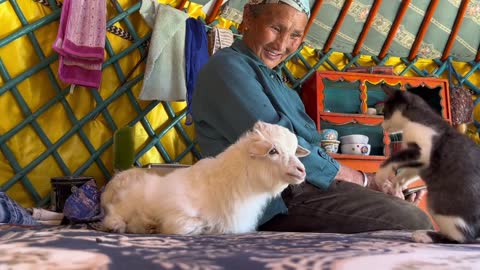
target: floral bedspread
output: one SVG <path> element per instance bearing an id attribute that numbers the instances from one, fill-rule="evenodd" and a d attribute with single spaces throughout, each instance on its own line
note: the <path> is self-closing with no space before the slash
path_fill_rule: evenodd
<path id="1" fill-rule="evenodd" d="M 97 231 L 86 226 L 61 226 L 39 227 L 0 225 L 0 269 L 193 269 L 248 269 L 382 269 L 480 269 L 480 243 L 464 245 L 444 244 L 420 244 L 412 242 L 410 238 L 411 231 L 382 231 L 356 234 L 294 233 L 261 232 L 237 235 L 189 236 L 116 234 Z"/>

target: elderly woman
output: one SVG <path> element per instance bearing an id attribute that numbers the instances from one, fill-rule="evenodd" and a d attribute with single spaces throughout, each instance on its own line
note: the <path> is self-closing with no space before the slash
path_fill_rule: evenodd
<path id="1" fill-rule="evenodd" d="M 306 182 L 302 185 L 288 188 L 282 193 L 282 197 L 271 201 L 267 206 L 259 222 L 259 230 L 326 232 L 350 233 L 375 230 L 396 229 L 431 229 L 430 219 L 411 202 L 405 201 L 402 195 L 392 196 L 401 193 L 376 186 L 371 175 L 343 166 L 324 152 L 319 146 L 320 137 L 313 121 L 305 112 L 303 104 L 297 93 L 285 85 L 280 74 L 274 68 L 298 48 L 301 43 L 310 13 L 308 0 L 251 0 L 245 5 L 243 18 L 244 32 L 242 40 L 236 40 L 232 46 L 219 51 L 212 56 L 200 72 L 192 101 L 192 109 L 198 142 L 203 154 L 207 156 L 214 156 L 236 141 L 239 136 L 251 127 L 258 120 L 281 125 L 290 129 L 298 136 L 299 144 L 311 151 L 310 155 L 301 159 L 305 166 L 307 173 Z"/>

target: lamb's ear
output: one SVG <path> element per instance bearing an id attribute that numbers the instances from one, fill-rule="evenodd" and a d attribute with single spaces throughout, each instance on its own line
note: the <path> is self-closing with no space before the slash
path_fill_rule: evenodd
<path id="1" fill-rule="evenodd" d="M 298 157 L 304 157 L 309 155 L 310 153 L 310 151 L 306 149 L 299 145 L 298 144 L 295 154 Z"/>
<path id="2" fill-rule="evenodd" d="M 384 83 L 381 86 L 381 87 L 387 96 L 389 98 L 393 96 L 397 90 L 398 89 L 393 88 L 388 85 Z"/>
<path id="3" fill-rule="evenodd" d="M 255 130 L 261 131 L 265 129 L 266 127 L 266 123 L 260 120 L 259 120 L 256 122 L 255 123 L 252 129 Z"/>
<path id="4" fill-rule="evenodd" d="M 265 122 L 263 122 L 259 120 L 259 121 L 256 122 L 252 128 L 251 132 L 255 133 L 256 134 L 262 138 L 264 138 L 263 131 L 266 127 Z"/>
<path id="5" fill-rule="evenodd" d="M 251 156 L 266 156 L 274 146 L 273 144 L 265 140 L 258 140 L 248 145 L 249 149 L 248 150 Z"/>

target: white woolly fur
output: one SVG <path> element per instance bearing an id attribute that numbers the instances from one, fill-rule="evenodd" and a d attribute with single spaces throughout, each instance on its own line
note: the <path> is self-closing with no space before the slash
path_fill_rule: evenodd
<path id="1" fill-rule="evenodd" d="M 305 177 L 305 168 L 298 158 L 309 154 L 309 151 L 297 145 L 296 136 L 284 127 L 258 121 L 254 126 L 252 131 L 247 132 L 234 144 L 214 158 L 206 158 L 189 167 L 177 169 L 166 175 L 162 176 L 154 169 L 133 168 L 116 174 L 108 184 L 101 198 L 101 204 L 106 213 L 103 223 L 106 229 L 117 232 L 179 234 L 242 233 L 254 231 L 260 216 L 268 200 L 279 195 L 288 185 L 301 183 Z"/>

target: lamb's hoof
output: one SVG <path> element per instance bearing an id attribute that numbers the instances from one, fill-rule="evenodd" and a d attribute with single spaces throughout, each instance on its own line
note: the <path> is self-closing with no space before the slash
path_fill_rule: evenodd
<path id="1" fill-rule="evenodd" d="M 430 231 L 424 230 L 421 230 L 413 232 L 412 237 L 413 240 L 418 243 L 433 243 L 433 239 L 430 237 L 428 233 Z"/>
<path id="2" fill-rule="evenodd" d="M 116 222 L 102 222 L 102 223 L 101 227 L 105 230 L 109 232 L 120 233 L 125 233 L 126 231 L 126 224 L 123 222 L 118 221 Z"/>
<path id="3" fill-rule="evenodd" d="M 112 231 L 118 233 L 126 233 L 126 226 L 123 224 L 118 224 L 112 228 Z"/>

